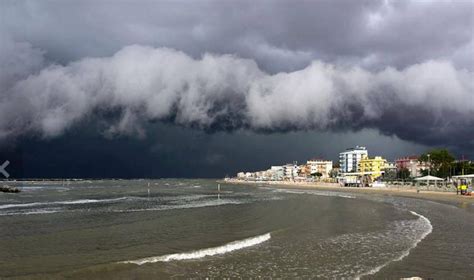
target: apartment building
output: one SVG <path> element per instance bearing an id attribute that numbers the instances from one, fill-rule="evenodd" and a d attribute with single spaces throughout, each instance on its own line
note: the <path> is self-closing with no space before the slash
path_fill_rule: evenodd
<path id="1" fill-rule="evenodd" d="M 340 170 L 343 173 L 349 173 L 358 172 L 359 170 L 359 163 L 364 157 L 368 157 L 368 152 L 366 148 L 361 146 L 357 146 L 354 148 L 350 148 L 343 152 L 339 154 Z"/>

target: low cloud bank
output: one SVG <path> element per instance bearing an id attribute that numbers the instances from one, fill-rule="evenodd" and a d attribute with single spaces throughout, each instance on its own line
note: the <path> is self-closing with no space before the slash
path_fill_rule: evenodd
<path id="1" fill-rule="evenodd" d="M 110 57 L 84 58 L 66 65 L 59 65 L 46 61 L 44 53 L 28 44 L 8 41 L 2 43 L 0 54 L 0 141 L 26 135 L 37 135 L 43 137 L 57 137 L 78 122 L 93 118 L 103 123 L 105 135 L 147 135 L 141 124 L 148 121 L 164 121 L 210 131 L 244 129 L 266 132 L 309 129 L 324 130 L 375 128 L 383 133 L 420 143 L 434 145 L 440 144 L 466 148 L 474 147 L 474 140 L 467 140 L 474 126 L 474 74 L 468 70 L 455 68 L 450 61 L 432 60 L 400 69 L 388 68 L 378 71 L 369 71 L 359 67 L 343 66 L 314 61 L 302 70 L 286 73 L 268 74 L 260 69 L 255 61 L 230 55 L 207 54 L 197 59 L 177 50 L 136 45 L 125 47 Z"/>

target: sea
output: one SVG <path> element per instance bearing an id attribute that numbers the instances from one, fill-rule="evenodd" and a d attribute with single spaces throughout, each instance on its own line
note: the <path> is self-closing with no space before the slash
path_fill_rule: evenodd
<path id="1" fill-rule="evenodd" d="M 220 192 L 216 180 L 165 179 L 155 180 L 91 180 L 18 182 L 14 184 L 23 190 L 17 194 L 0 193 L 0 279 L 7 279 L 266 279 L 398 279 L 406 277 L 419 277 L 437 279 L 474 279 L 474 215 L 472 202 L 442 203 L 423 199 L 388 195 L 351 193 L 343 188 L 339 191 L 280 189 L 257 184 L 245 185 L 220 184 Z"/>

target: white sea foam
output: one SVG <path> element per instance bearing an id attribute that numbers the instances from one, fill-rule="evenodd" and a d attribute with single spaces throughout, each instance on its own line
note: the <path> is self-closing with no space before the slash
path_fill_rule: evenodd
<path id="1" fill-rule="evenodd" d="M 13 212 L 1 213 L 0 216 L 7 216 L 24 215 L 33 215 L 44 214 L 48 214 L 60 212 L 60 210 L 46 209 L 43 209 L 39 210 L 22 212 Z"/>
<path id="2" fill-rule="evenodd" d="M 46 188 L 48 187 L 42 186 L 25 186 L 21 187 L 21 189 L 22 191 L 29 190 L 27 191 L 32 190 L 41 190 Z"/>
<path id="3" fill-rule="evenodd" d="M 22 213 L 22 215 L 29 215 L 46 214 L 57 213 L 61 211 L 59 210 L 39 210 L 37 211 L 30 211 Z"/>
<path id="4" fill-rule="evenodd" d="M 355 279 L 359 279 L 363 276 L 372 275 L 378 272 L 384 267 L 393 262 L 396 262 L 401 260 L 409 255 L 411 250 L 417 246 L 424 238 L 432 232 L 433 228 L 431 223 L 429 219 L 424 216 L 413 211 L 410 211 L 411 214 L 418 217 L 419 221 L 421 222 L 420 225 L 421 227 L 425 228 L 425 229 L 412 245 L 411 247 L 401 253 L 398 257 L 387 262 L 366 272 L 363 273 L 356 276 Z"/>
<path id="5" fill-rule="evenodd" d="M 142 265 L 148 263 L 164 262 L 184 260 L 197 259 L 203 258 L 209 256 L 220 255 L 245 248 L 257 245 L 266 241 L 270 239 L 272 234 L 267 233 L 262 235 L 261 235 L 237 241 L 232 242 L 221 246 L 182 253 L 170 254 L 161 256 L 142 258 L 142 259 L 120 262 L 123 263 L 129 263 L 133 264 Z"/>
<path id="6" fill-rule="evenodd" d="M 70 190 L 70 188 L 63 186 L 46 186 L 43 185 L 39 186 L 24 186 L 18 187 L 23 191 L 34 191 L 47 190 L 62 191 L 66 191 Z"/>
<path id="7" fill-rule="evenodd" d="M 296 194 L 308 194 L 322 196 L 338 197 L 349 198 L 354 198 L 356 197 L 345 193 L 327 191 L 305 190 L 298 190 L 278 189 L 274 189 L 275 192 L 285 193 Z"/>
<path id="8" fill-rule="evenodd" d="M 39 202 L 30 203 L 14 204 L 10 204 L 0 205 L 0 209 L 21 208 L 33 207 L 37 206 L 60 205 L 69 205 L 82 204 L 99 203 L 103 203 L 112 202 L 131 199 L 141 199 L 137 197 L 118 197 L 120 198 L 102 199 L 81 199 L 77 200 L 61 201 Z"/>
<path id="9" fill-rule="evenodd" d="M 246 203 L 243 201 L 233 200 L 227 199 L 223 199 L 217 200 L 202 201 L 200 202 L 181 204 L 171 205 L 162 205 L 157 207 L 147 208 L 136 209 L 116 210 L 112 211 L 121 213 L 132 212 L 156 211 L 172 210 L 179 209 L 199 208 L 206 207 L 210 207 L 224 205 L 230 205 L 234 204 L 234 205 Z"/>

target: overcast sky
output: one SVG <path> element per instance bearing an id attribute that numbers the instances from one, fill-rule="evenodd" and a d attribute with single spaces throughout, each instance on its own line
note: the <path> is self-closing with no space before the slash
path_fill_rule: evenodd
<path id="1" fill-rule="evenodd" d="M 423 152 L 432 147 L 447 147 L 458 156 L 474 156 L 474 1 L 113 1 L 3 1 L 0 5 L 0 143 L 2 149 L 22 154 L 25 176 L 120 177 L 219 177 L 239 170 L 264 168 L 271 164 L 316 157 L 336 159 L 338 151 L 353 145 L 367 145 L 371 155 L 382 155 L 392 160 L 399 156 Z"/>

